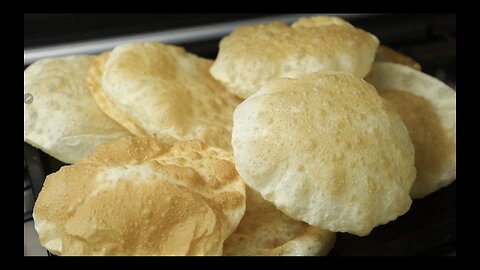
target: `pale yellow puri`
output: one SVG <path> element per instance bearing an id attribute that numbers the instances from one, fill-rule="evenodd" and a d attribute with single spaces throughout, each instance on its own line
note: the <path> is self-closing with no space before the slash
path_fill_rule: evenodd
<path id="1" fill-rule="evenodd" d="M 38 148 L 57 159 L 66 163 L 74 163 L 89 154 L 93 148 L 103 143 L 111 142 L 121 137 L 131 135 L 128 131 L 105 114 L 98 106 L 89 92 L 85 82 L 87 72 L 94 57 L 78 55 L 66 57 L 40 60 L 29 66 L 24 73 L 24 94 L 32 95 L 33 101 L 24 104 L 24 141 Z"/>
<path id="2" fill-rule="evenodd" d="M 223 255 L 228 256 L 303 256 L 326 255 L 333 248 L 335 241 L 335 233 L 317 228 L 300 221 L 295 220 L 287 216 L 280 211 L 272 204 L 263 199 L 256 191 L 246 187 L 247 205 L 245 215 L 237 228 L 229 238 L 227 238 L 224 244 L 224 251 Z"/>
<path id="3" fill-rule="evenodd" d="M 332 16 L 314 16 L 312 17 L 302 17 L 300 18 L 292 24 L 293 29 L 294 28 L 303 27 L 318 27 L 326 25 L 330 25 L 334 24 L 335 25 L 348 26 L 353 27 L 350 23 L 346 21 L 341 18 Z"/>
<path id="4" fill-rule="evenodd" d="M 173 145 L 163 144 L 152 138 L 127 137 L 96 148 L 91 155 L 71 166 L 64 166 L 57 172 L 48 176 L 35 204 L 33 214 L 36 228 L 41 244 L 56 255 L 221 255 L 224 241 L 238 225 L 245 212 L 245 186 L 236 171 L 230 154 L 221 149 L 207 146 L 199 141 L 178 142 Z"/>
<path id="5" fill-rule="evenodd" d="M 415 164 L 417 171 L 417 178 L 410 192 L 412 198 L 422 198 L 453 182 L 456 178 L 456 92 L 444 83 L 431 76 L 409 67 L 392 63 L 375 63 L 371 72 L 366 79 L 376 87 L 380 95 L 394 106 L 402 118 L 408 130 L 415 147 Z"/>
<path id="6" fill-rule="evenodd" d="M 400 64 L 405 65 L 418 70 L 421 70 L 421 65 L 416 61 L 412 58 L 393 49 L 389 47 L 384 45 L 380 45 L 377 51 L 376 55 L 375 62 L 388 62 Z"/>
<path id="7" fill-rule="evenodd" d="M 364 81 L 350 74 L 335 72 L 319 72 L 295 79 L 278 79 L 266 84 L 261 90 L 244 101 L 235 109 L 232 142 L 236 167 L 243 180 L 253 189 L 261 193 L 262 197 L 292 218 L 329 231 L 346 232 L 362 236 L 369 234 L 374 227 L 392 221 L 409 210 L 411 203 L 409 193 L 416 174 L 414 163 L 414 149 L 406 128 L 400 117 L 392 107 L 378 95 L 374 87 Z"/>
<path id="8" fill-rule="evenodd" d="M 310 73 L 320 71 L 340 71 L 350 73 L 362 78 L 368 73 L 373 62 L 379 42 L 375 36 L 365 31 L 356 28 L 338 18 L 302 18 L 291 27 L 281 22 L 276 22 L 265 24 L 243 26 L 236 29 L 230 34 L 222 39 L 219 46 L 219 53 L 210 71 L 213 76 L 227 86 L 228 90 L 242 98 L 246 98 L 256 92 L 270 80 L 282 77 L 294 78 Z"/>
<path id="9" fill-rule="evenodd" d="M 90 69 L 87 80 L 89 88 L 98 104 L 107 114 L 137 136 L 151 136 L 167 143 L 178 141 L 197 139 L 216 147 L 231 151 L 231 131 L 233 110 L 242 100 L 229 92 L 208 73 L 213 61 L 188 53 L 180 47 L 151 42 L 146 43 L 121 45 L 97 58 Z"/>

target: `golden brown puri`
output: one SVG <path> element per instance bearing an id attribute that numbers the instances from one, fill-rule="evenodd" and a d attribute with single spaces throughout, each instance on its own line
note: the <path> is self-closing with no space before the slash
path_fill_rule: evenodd
<path id="1" fill-rule="evenodd" d="M 151 42 L 146 43 L 122 45 L 117 47 L 113 51 L 101 55 L 92 66 L 87 79 L 90 90 L 100 107 L 111 117 L 137 136 L 151 136 L 167 143 L 185 140 L 198 139 L 210 145 L 231 151 L 231 130 L 233 110 L 242 100 L 230 93 L 208 73 L 213 61 L 186 52 L 183 48 Z"/>
<path id="2" fill-rule="evenodd" d="M 57 172 L 48 176 L 36 202 L 33 215 L 41 244 L 53 253 L 59 255 L 221 255 L 224 241 L 238 225 L 245 211 L 245 186 L 236 171 L 230 154 L 218 148 L 209 147 L 199 141 L 179 142 L 173 145 L 163 144 L 152 138 L 126 137 L 112 143 L 100 146 L 88 157 L 71 166 L 64 166 Z"/>
<path id="3" fill-rule="evenodd" d="M 422 198 L 453 182 L 456 177 L 456 92 L 442 82 L 428 75 L 409 67 L 391 63 L 375 63 L 366 79 L 378 89 L 380 95 L 394 106 L 402 118 L 408 130 L 415 147 L 415 164 L 417 171 L 417 178 L 410 192 L 411 198 Z"/>
<path id="4" fill-rule="evenodd" d="M 375 61 L 378 62 L 390 62 L 408 66 L 415 69 L 420 70 L 421 70 L 421 65 L 412 58 L 401 53 L 389 47 L 384 45 L 380 45 L 377 51 Z"/>
<path id="5" fill-rule="evenodd" d="M 438 116 L 435 112 L 430 102 L 426 99 L 408 92 L 393 90 L 379 91 L 379 94 L 393 105 L 402 118 L 408 130 L 415 147 L 415 164 L 417 171 L 417 180 L 412 189 L 419 190 L 437 190 L 443 183 L 439 182 L 439 177 L 447 167 L 451 166 L 452 160 L 455 150 L 455 145 L 447 134 Z M 413 192 L 414 197 L 423 196 Z"/>
<path id="6" fill-rule="evenodd" d="M 276 209 L 274 205 L 266 201 L 256 192 L 246 186 L 247 206 L 245 215 L 237 228 L 224 243 L 224 255 L 229 256 L 302 256 L 327 255 L 335 242 L 335 233 L 320 229 L 309 225 L 303 222 L 292 219 Z"/>
<path id="7" fill-rule="evenodd" d="M 24 141 L 40 149 L 57 159 L 66 163 L 73 163 L 86 156 L 99 144 L 111 142 L 121 137 L 130 135 L 129 132 L 102 112 L 90 94 L 85 83 L 85 77 L 93 57 L 81 55 L 40 60 L 29 66 L 24 73 L 24 94 L 28 93 L 33 96 L 33 102 L 29 104 L 24 104 Z"/>
<path id="8" fill-rule="evenodd" d="M 300 18 L 292 24 L 293 29 L 294 28 L 301 27 L 322 27 L 320 26 L 335 24 L 333 25 L 349 26 L 353 27 L 351 24 L 341 18 L 337 17 L 327 16 L 315 16 L 313 17 L 302 17 Z"/>
<path id="9" fill-rule="evenodd" d="M 103 90 L 102 85 L 102 77 L 105 63 L 109 56 L 110 56 L 111 52 L 105 52 L 100 55 L 94 58 L 87 74 L 86 81 L 89 90 L 91 94 L 94 98 L 99 107 L 108 115 L 132 133 L 138 136 L 148 136 L 148 133 L 127 114 L 121 112 L 109 98 Z"/>
<path id="10" fill-rule="evenodd" d="M 253 189 L 261 193 L 262 197 L 292 218 L 329 231 L 346 232 L 362 236 L 369 234 L 374 227 L 391 221 L 408 211 L 411 204 L 409 193 L 416 174 L 414 166 L 414 149 L 407 130 L 400 117 L 392 107 L 378 95 L 374 87 L 351 74 L 332 72 L 319 72 L 295 79 L 279 79 L 272 81 L 237 107 L 235 111 L 232 138 L 236 168 L 244 181 Z"/>
<path id="11" fill-rule="evenodd" d="M 226 86 L 228 90 L 242 98 L 246 98 L 259 90 L 264 84 L 273 79 L 284 77 L 295 78 L 309 73 L 326 70 L 347 72 L 362 78 L 369 72 L 372 63 L 379 43 L 378 39 L 373 35 L 360 29 L 355 28 L 347 23 L 338 23 L 344 20 L 322 19 L 320 23 L 315 18 L 309 19 L 299 20 L 296 26 L 292 27 L 280 22 L 265 24 L 243 26 L 236 29 L 229 35 L 223 38 L 220 43 L 218 55 L 210 71 L 212 75 Z"/>

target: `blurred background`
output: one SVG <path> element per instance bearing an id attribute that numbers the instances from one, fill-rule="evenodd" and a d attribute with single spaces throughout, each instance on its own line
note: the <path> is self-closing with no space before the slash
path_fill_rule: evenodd
<path id="1" fill-rule="evenodd" d="M 24 14 L 24 68 L 36 60 L 45 58 L 76 54 L 97 54 L 125 43 L 155 41 L 184 46 L 189 51 L 204 57 L 214 59 L 217 53 L 219 40 L 240 25 L 278 21 L 290 23 L 303 16 L 312 16 L 317 14 Z M 367 237 L 358 237 L 347 234 L 338 234 L 337 244 L 329 255 L 456 255 L 456 181 L 453 184 L 423 199 L 415 201 L 410 211 L 393 222 L 377 228 Z M 456 14 L 320 14 L 338 16 L 347 20 L 355 26 L 371 32 L 379 38 L 382 44 L 387 45 L 413 58 L 421 64 L 423 71 L 438 78 L 456 89 Z M 56 171 L 64 164 L 24 142 L 24 255 L 47 255 L 47 251 L 39 245 L 32 218 L 32 211 L 35 199 L 40 190 L 46 175 Z"/>
<path id="2" fill-rule="evenodd" d="M 240 25 L 278 20 L 290 23 L 307 14 L 24 14 L 24 35 L 25 65 L 43 57 L 49 57 L 77 53 L 87 53 L 92 54 L 111 49 L 119 44 L 151 40 L 182 45 L 192 52 L 208 58 L 215 58 L 217 52 L 219 39 Z M 417 14 L 413 15 L 365 14 L 327 14 L 343 17 L 356 26 L 373 33 L 379 38 L 382 44 L 386 44 L 414 58 L 427 69 L 436 65 L 453 65 L 453 70 L 456 62 L 456 14 Z"/>

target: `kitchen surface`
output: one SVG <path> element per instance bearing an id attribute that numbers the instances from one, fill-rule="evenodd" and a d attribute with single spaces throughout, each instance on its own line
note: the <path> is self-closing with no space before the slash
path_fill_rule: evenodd
<path id="1" fill-rule="evenodd" d="M 218 53 L 218 41 L 240 25 L 280 20 L 289 24 L 305 14 L 135 14 L 128 15 L 100 14 L 81 15 L 77 14 L 24 14 L 24 64 L 25 68 L 35 61 L 43 58 L 77 54 L 97 54 L 124 43 L 142 42 L 149 40 L 181 45 L 191 52 L 207 58 L 214 59 Z M 431 255 L 456 256 L 456 181 L 452 184 L 425 198 L 414 201 L 410 211 L 393 222 L 375 228 L 371 234 L 366 237 L 360 237 L 345 233 L 338 233 L 335 247 L 330 251 L 329 256 L 361 255 Z M 456 14 L 429 15 L 333 14 L 347 20 L 357 27 L 362 28 L 376 35 L 385 44 L 411 57 L 421 64 L 423 72 L 436 77 L 456 90 Z M 34 202 L 40 191 L 46 175 L 55 172 L 65 164 L 24 142 L 24 256 L 48 256 L 49 254 L 39 243 L 32 216 Z"/>

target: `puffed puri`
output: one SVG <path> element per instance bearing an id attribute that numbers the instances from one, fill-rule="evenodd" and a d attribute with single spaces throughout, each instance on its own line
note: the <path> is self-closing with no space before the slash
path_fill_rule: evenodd
<path id="1" fill-rule="evenodd" d="M 409 210 L 411 203 L 409 192 L 416 175 L 414 164 L 414 148 L 406 128 L 400 117 L 392 107 L 379 96 L 373 86 L 350 74 L 335 72 L 319 72 L 295 79 L 282 78 L 272 81 L 237 107 L 234 113 L 232 140 L 236 168 L 247 185 L 261 194 L 264 199 L 271 202 L 280 210 L 291 217 L 317 227 L 336 232 L 347 232 L 361 236 L 368 235 L 374 227 L 392 221 Z"/>
<path id="2" fill-rule="evenodd" d="M 90 92 L 100 108 L 108 115 L 136 136 L 147 136 L 154 137 L 166 143 L 198 139 L 210 145 L 231 151 L 231 131 L 233 110 L 242 100 L 228 92 L 223 85 L 210 75 L 209 70 L 214 61 L 202 58 L 187 52 L 184 48 L 153 42 L 119 45 L 110 52 L 106 52 L 95 58 L 90 68 L 86 79 Z"/>
<path id="3" fill-rule="evenodd" d="M 53 157 L 65 163 L 74 163 L 90 154 L 93 149 L 100 144 L 113 142 L 119 138 L 131 135 L 126 129 L 106 115 L 99 107 L 89 92 L 85 81 L 85 77 L 94 57 L 83 55 L 72 56 L 38 60 L 24 71 L 24 94 L 31 94 L 34 101 L 29 104 L 24 104 L 24 141 L 47 153 Z"/>
<path id="4" fill-rule="evenodd" d="M 224 241 L 238 225 L 245 212 L 245 187 L 234 167 L 232 155 L 220 149 L 207 146 L 199 141 L 178 142 L 173 145 L 161 143 L 152 138 L 125 137 L 110 144 L 100 146 L 88 157 L 71 166 L 64 166 L 57 172 L 48 176 L 36 202 L 33 213 L 36 228 L 41 244 L 53 253 L 59 255 L 222 255 Z"/>
<path id="5" fill-rule="evenodd" d="M 456 92 L 443 82 L 429 75 L 408 66 L 392 63 L 375 63 L 370 74 L 365 79 L 376 87 L 380 95 L 394 106 L 404 122 L 408 130 L 415 147 L 415 164 L 417 171 L 417 177 L 410 193 L 413 199 L 422 198 L 452 183 L 456 178 Z"/>
<path id="6" fill-rule="evenodd" d="M 349 73 L 361 78 L 368 74 L 375 57 L 375 53 L 379 44 L 379 39 L 372 34 L 354 27 L 338 17 L 320 17 L 302 18 L 296 22 L 291 27 L 282 22 L 274 22 L 266 24 L 250 25 L 239 27 L 220 41 L 218 55 L 210 71 L 213 77 L 223 83 L 231 93 L 243 98 L 249 97 L 271 80 L 283 77 L 296 78 L 312 72 L 325 71 L 337 71 Z"/>

